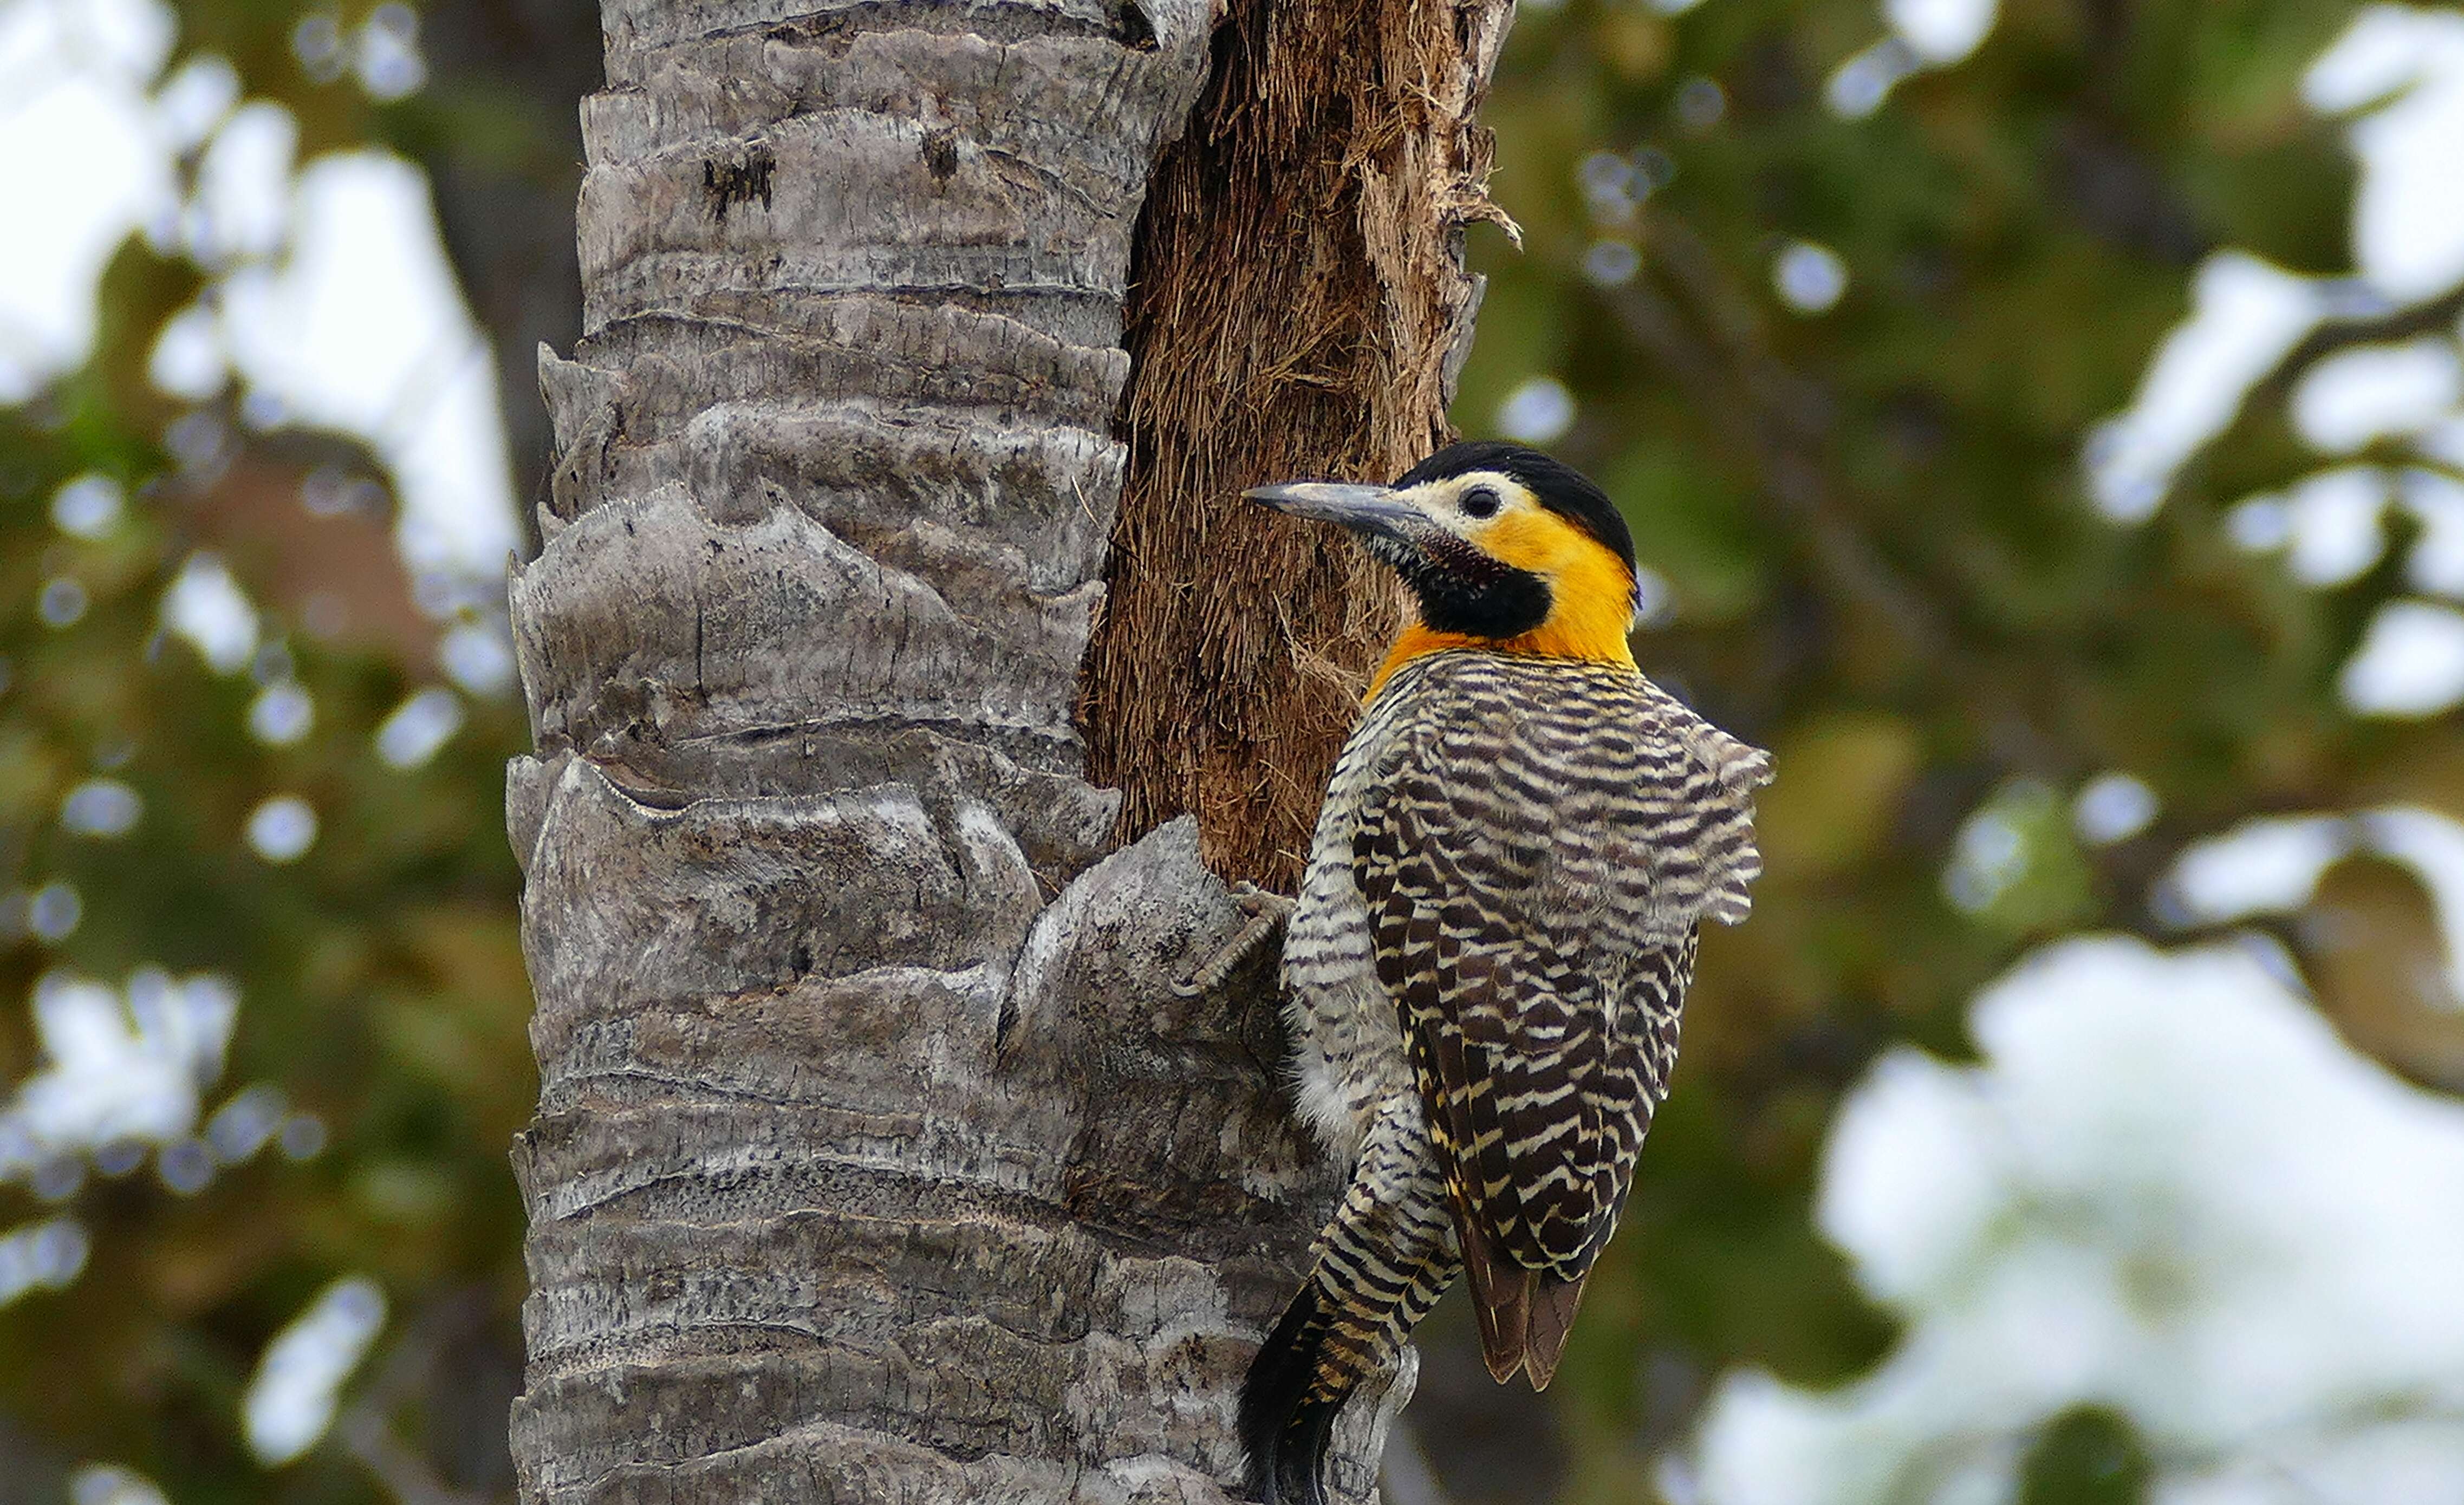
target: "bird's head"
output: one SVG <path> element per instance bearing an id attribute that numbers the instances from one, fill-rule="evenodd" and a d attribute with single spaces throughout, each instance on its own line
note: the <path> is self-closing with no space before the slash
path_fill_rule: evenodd
<path id="1" fill-rule="evenodd" d="M 1400 575 L 1416 600 L 1418 621 L 1406 628 L 1377 683 L 1411 657 L 1446 647 L 1472 646 L 1632 665 L 1628 641 L 1637 604 L 1633 542 L 1626 523 L 1603 491 L 1575 469 L 1535 450 L 1503 442 L 1464 442 L 1441 449 L 1389 486 L 1300 481 L 1252 489 L 1243 495 L 1290 514 L 1342 524 Z"/>

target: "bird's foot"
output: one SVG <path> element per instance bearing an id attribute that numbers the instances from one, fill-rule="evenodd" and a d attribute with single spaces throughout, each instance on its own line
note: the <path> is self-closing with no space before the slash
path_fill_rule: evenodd
<path id="1" fill-rule="evenodd" d="M 1221 989 L 1233 973 L 1283 929 L 1297 905 L 1294 900 L 1243 881 L 1231 886 L 1234 903 L 1243 917 L 1240 927 L 1187 976 L 1173 983 L 1174 992 L 1184 997 L 1199 996 Z"/>

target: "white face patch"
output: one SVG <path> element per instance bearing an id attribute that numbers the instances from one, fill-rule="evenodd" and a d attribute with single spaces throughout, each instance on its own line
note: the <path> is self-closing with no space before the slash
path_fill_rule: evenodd
<path id="1" fill-rule="evenodd" d="M 1523 483 L 1501 471 L 1482 470 L 1447 477 L 1395 492 L 1396 498 L 1409 504 L 1434 523 L 1467 540 L 1476 541 L 1489 525 L 1518 510 L 1538 507 L 1537 498 Z"/>

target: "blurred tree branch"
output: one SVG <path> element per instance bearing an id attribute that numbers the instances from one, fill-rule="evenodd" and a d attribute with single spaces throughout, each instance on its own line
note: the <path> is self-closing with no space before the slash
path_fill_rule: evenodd
<path id="1" fill-rule="evenodd" d="M 2421 302 L 2372 314 L 2324 320 L 2299 341 L 2252 387 L 2242 405 L 2243 414 L 2283 403 L 2302 378 L 2327 359 L 2356 347 L 2398 342 L 2428 335 L 2453 332 L 2459 317 L 2464 317 L 2464 283 L 2443 294 Z"/>
<path id="2" fill-rule="evenodd" d="M 1842 597 L 1873 609 L 1917 655 L 1937 657 L 1951 651 L 1954 639 L 1932 605 L 1882 557 L 1835 497 L 1819 455 L 1833 406 L 1817 386 L 1785 368 L 1754 336 L 1752 310 L 1727 286 L 1713 257 L 1688 227 L 1673 214 L 1650 215 L 1643 276 L 1601 294 L 1625 331 L 1690 394 L 1718 394 L 1697 407 L 1756 459 L 1766 495 L 1795 529 L 1814 571 Z M 1668 293 L 1652 286 L 1663 268 Z"/>

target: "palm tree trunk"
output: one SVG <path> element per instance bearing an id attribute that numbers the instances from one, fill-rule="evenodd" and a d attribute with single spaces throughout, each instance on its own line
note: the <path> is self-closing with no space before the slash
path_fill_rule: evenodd
<path id="1" fill-rule="evenodd" d="M 1288 1123 L 1268 1065 L 1281 1051 L 1263 960 L 1212 997 L 1172 990 L 1239 921 L 1185 818 L 1117 846 L 1118 796 L 1087 782 L 1075 707 L 1123 703 L 1081 676 L 1131 450 L 1112 435 L 1132 375 L 1122 314 L 1153 164 L 1176 134 L 1221 145 L 1221 92 L 1190 121 L 1209 74 L 1212 18 L 1202 3 L 886 0 L 822 11 L 746 0 L 605 0 L 608 87 L 586 101 L 580 225 L 585 332 L 570 360 L 540 355 L 558 450 L 538 560 L 516 573 L 511 601 L 537 752 L 509 770 L 508 820 L 522 862 L 541 1105 L 515 1158 L 531 1212 L 528 1381 L 513 1428 L 525 1499 L 556 1502 L 1224 1500 L 1239 1472 L 1231 1392 L 1336 1185 Z M 1461 205 L 1404 214 L 1398 234 L 1440 246 L 1408 285 L 1360 268 L 1361 185 L 1335 184 L 1329 273 L 1404 299 L 1451 298 L 1405 323 L 1454 341 L 1470 304 L 1453 251 Z M 1460 12 L 1424 6 L 1463 111 L 1484 76 L 1503 5 Z M 1412 121 L 1434 121 L 1426 88 L 1397 75 L 1312 150 Z M 1384 1412 L 1359 1406 L 1339 1444 L 1337 1493 L 1371 1497 Z M 1332 47 L 1361 13 L 1300 5 L 1275 47 Z M 1221 499 L 1143 486 L 1140 517 L 1179 507 L 1187 529 Z M 1223 558 L 1211 590 L 1266 596 L 1262 561 Z M 1442 382 L 1389 407 L 1434 432 Z M 1266 308 L 1244 336 L 1255 346 L 1294 333 Z M 1264 0 L 1223 29 L 1261 33 Z"/>

